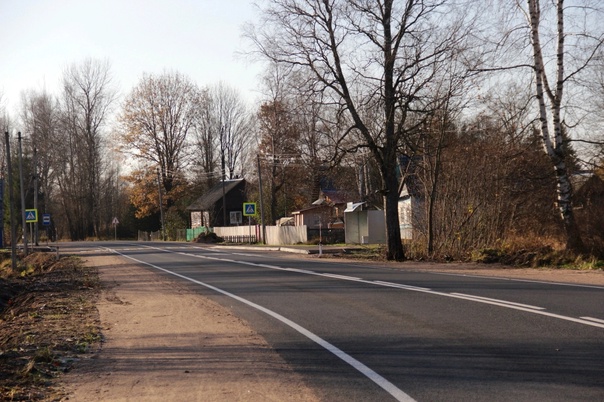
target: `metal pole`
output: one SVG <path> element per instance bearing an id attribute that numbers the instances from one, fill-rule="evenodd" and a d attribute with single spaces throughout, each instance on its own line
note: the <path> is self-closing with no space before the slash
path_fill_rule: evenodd
<path id="1" fill-rule="evenodd" d="M 38 210 L 38 186 L 37 163 L 37 149 L 34 147 L 33 167 L 34 191 L 34 209 L 36 209 L 36 214 Z M 35 222 L 34 229 L 34 244 L 39 247 L 39 237 L 38 222 Z"/>
<path id="2" fill-rule="evenodd" d="M 16 260 L 16 228 L 14 208 L 14 202 L 12 172 L 12 168 L 10 151 L 10 147 L 9 134 L 7 130 L 5 133 L 5 142 L 7 157 L 8 182 L 9 192 L 9 207 L 10 215 L 11 237 L 11 256 L 12 270 L 16 271 L 17 267 Z"/>
<path id="3" fill-rule="evenodd" d="M 0 248 L 4 248 L 4 189 L 4 183 L 5 181 L 4 177 L 0 179 Z"/>
<path id="4" fill-rule="evenodd" d="M 263 195 L 262 182 L 260 164 L 260 157 L 258 153 L 257 158 L 257 164 L 258 174 L 259 184 L 260 206 L 260 215 L 261 219 L 262 235 L 262 244 L 266 244 L 266 230 L 264 222 L 263 199 Z"/>
<path id="5" fill-rule="evenodd" d="M 230 226 L 227 224 L 226 211 L 226 204 L 225 183 L 225 163 L 224 150 L 222 153 L 221 167 L 222 171 L 222 193 L 223 215 L 223 226 Z"/>
<path id="6" fill-rule="evenodd" d="M 18 156 L 20 181 L 21 203 L 21 210 L 23 231 L 24 253 L 27 257 L 28 253 L 28 248 L 27 229 L 25 211 L 25 191 L 23 181 L 22 155 L 22 143 L 21 132 L 18 132 Z"/>
<path id="7" fill-rule="evenodd" d="M 163 201 L 162 196 L 161 179 L 160 170 L 158 167 L 157 169 L 158 186 L 159 200 L 160 216 L 161 224 L 161 228 L 162 240 L 166 241 L 165 240 L 165 226 L 164 222 Z"/>

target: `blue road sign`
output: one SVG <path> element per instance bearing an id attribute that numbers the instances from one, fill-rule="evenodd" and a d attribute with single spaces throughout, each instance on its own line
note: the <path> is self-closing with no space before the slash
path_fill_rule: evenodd
<path id="1" fill-rule="evenodd" d="M 43 214 L 42 217 L 42 222 L 44 226 L 49 226 L 51 223 L 51 215 L 49 214 Z"/>
<path id="2" fill-rule="evenodd" d="M 256 215 L 256 203 L 243 203 L 243 215 L 246 216 L 252 216 Z"/>
<path id="3" fill-rule="evenodd" d="M 37 209 L 26 209 L 25 212 L 26 221 L 27 223 L 31 223 L 38 222 L 38 220 Z"/>

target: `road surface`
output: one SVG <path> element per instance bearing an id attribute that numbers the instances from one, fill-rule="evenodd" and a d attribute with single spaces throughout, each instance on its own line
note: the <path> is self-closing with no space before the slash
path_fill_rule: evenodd
<path id="1" fill-rule="evenodd" d="M 217 248 L 195 244 L 107 242 L 85 244 L 125 258 L 187 285 L 198 293 L 227 307 L 250 324 L 304 379 L 323 400 L 522 401 L 604 400 L 604 287 L 477 277 L 415 271 L 407 264 L 405 270 L 357 262 L 340 262 L 323 259 L 295 258 L 278 253 Z"/>

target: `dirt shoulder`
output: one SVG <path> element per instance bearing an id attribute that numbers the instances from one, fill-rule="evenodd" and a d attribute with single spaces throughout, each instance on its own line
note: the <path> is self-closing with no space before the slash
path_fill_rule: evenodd
<path id="1" fill-rule="evenodd" d="M 97 266 L 103 289 L 97 306 L 104 337 L 102 350 L 93 358 L 82 361 L 63 379 L 68 399 L 79 401 L 128 401 L 132 400 L 161 401 L 171 400 L 202 401 L 238 400 L 243 401 L 312 401 L 317 399 L 311 390 L 304 385 L 300 377 L 244 322 L 219 305 L 190 291 L 185 287 L 117 257 L 85 257 L 88 265 Z"/>

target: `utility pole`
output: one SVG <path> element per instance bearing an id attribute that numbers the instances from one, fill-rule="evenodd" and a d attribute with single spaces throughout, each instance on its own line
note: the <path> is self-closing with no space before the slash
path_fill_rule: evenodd
<path id="1" fill-rule="evenodd" d="M 266 244 L 266 231 L 264 221 L 263 198 L 262 180 L 261 176 L 260 161 L 260 156 L 258 153 L 257 158 L 257 165 L 259 184 L 260 206 L 261 227 L 262 229 L 262 244 Z"/>
<path id="2" fill-rule="evenodd" d="M 164 242 L 166 238 L 165 235 L 165 225 L 164 220 L 163 203 L 162 192 L 161 179 L 160 170 L 158 167 L 157 170 L 158 190 L 159 196 L 159 207 L 160 211 L 161 229 L 162 239 Z"/>
<path id="3" fill-rule="evenodd" d="M 38 208 L 38 185 L 37 162 L 37 150 L 35 147 L 33 151 L 34 152 L 33 157 L 33 170 L 34 192 L 34 208 L 37 214 Z M 34 222 L 34 242 L 35 246 L 39 246 L 39 237 L 38 222 Z"/>
<path id="4" fill-rule="evenodd" d="M 25 212 L 25 195 L 23 179 L 22 156 L 22 141 L 21 132 L 18 132 L 18 136 L 19 166 L 20 186 L 21 198 L 21 210 L 23 231 L 24 253 L 26 257 L 28 254 L 28 245 L 27 226 Z"/>
<path id="5" fill-rule="evenodd" d="M 9 133 L 7 130 L 5 133 L 5 144 L 7 156 L 7 165 L 9 196 L 10 225 L 11 227 L 11 257 L 12 269 L 15 273 L 17 269 L 16 258 L 16 228 L 14 208 L 14 204 L 12 172 L 12 168 L 10 150 L 10 146 Z"/>
<path id="6" fill-rule="evenodd" d="M 226 204 L 225 183 L 225 163 L 224 150 L 222 153 L 221 163 L 222 175 L 222 188 L 223 218 L 223 226 L 229 226 L 227 225 L 226 212 Z"/>

